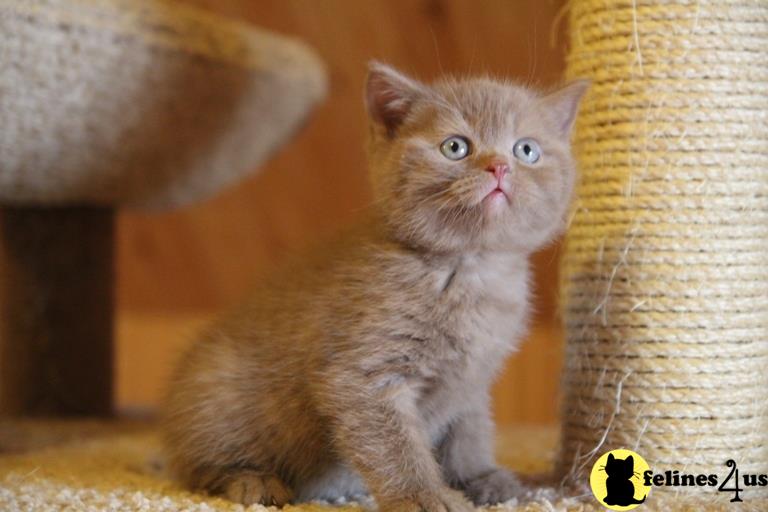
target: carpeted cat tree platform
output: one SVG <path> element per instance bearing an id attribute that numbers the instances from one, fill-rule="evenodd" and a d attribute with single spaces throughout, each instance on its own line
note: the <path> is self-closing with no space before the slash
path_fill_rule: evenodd
<path id="1" fill-rule="evenodd" d="M 142 425 L 91 422 L 83 424 L 67 422 L 0 422 L 0 451 L 10 452 L 0 456 L 0 511 L 83 510 L 107 510 L 123 512 L 153 511 L 228 512 L 243 511 L 243 507 L 222 499 L 186 491 L 163 475 L 157 435 Z M 522 472 L 533 473 L 546 471 L 552 462 L 557 436 L 556 429 L 517 428 L 503 433 L 499 438 L 498 448 L 501 462 Z M 528 505 L 510 503 L 497 508 L 511 511 L 600 510 L 572 499 L 558 499 L 552 489 L 540 492 Z M 297 512 L 316 512 L 327 509 L 330 504 L 303 504 L 285 508 Z M 360 504 L 334 504 L 349 510 L 359 510 Z M 266 510 L 264 506 L 254 505 L 246 509 L 250 511 Z M 5 444 L 2 439 L 17 439 L 13 445 Z"/>
<path id="2" fill-rule="evenodd" d="M 119 208 L 151 210 L 176 208 L 202 200 L 246 177 L 295 133 L 325 94 L 327 75 L 318 57 L 303 43 L 166 0 L 0 0 L 0 287 L 0 414 L 105 415 L 112 413 L 112 368 L 114 215 Z"/>
<path id="3" fill-rule="evenodd" d="M 268 509 L 258 504 L 247 508 L 220 498 L 189 492 L 168 478 L 163 471 L 159 440 L 156 432 L 144 425 L 91 422 L 0 422 L 0 511 L 43 511 L 54 510 L 136 512 L 169 512 L 173 511 L 212 512 L 260 511 Z M 527 476 L 551 471 L 556 454 L 558 433 L 556 428 L 517 427 L 500 432 L 497 444 L 499 462 Z M 513 501 L 488 508 L 504 512 L 550 512 L 554 511 L 595 512 L 603 510 L 590 495 L 578 497 L 564 497 L 557 487 L 536 488 L 523 502 Z M 708 508 L 704 502 L 680 502 L 674 497 L 665 497 L 645 506 L 647 510 L 670 512 L 700 512 L 722 508 Z M 292 512 L 319 512 L 331 508 L 357 511 L 364 507 L 370 508 L 371 503 L 309 503 L 284 508 Z M 742 510 L 766 510 L 747 506 Z"/>

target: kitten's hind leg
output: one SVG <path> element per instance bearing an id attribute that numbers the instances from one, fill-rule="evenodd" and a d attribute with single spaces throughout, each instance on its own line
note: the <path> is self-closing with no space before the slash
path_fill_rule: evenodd
<path id="1" fill-rule="evenodd" d="M 215 494 L 219 494 L 232 501 L 247 506 L 258 503 L 267 506 L 273 505 L 280 507 L 290 502 L 293 498 L 293 494 L 289 487 L 275 474 L 262 472 L 247 468 L 228 468 L 215 475 L 211 474 L 204 487 Z"/>

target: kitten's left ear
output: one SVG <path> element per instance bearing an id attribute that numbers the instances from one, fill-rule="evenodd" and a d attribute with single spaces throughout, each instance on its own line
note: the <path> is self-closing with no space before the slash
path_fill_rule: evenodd
<path id="1" fill-rule="evenodd" d="M 557 90 L 549 94 L 542 99 L 542 106 L 551 113 L 552 118 L 557 122 L 560 133 L 563 137 L 569 137 L 577 114 L 580 101 L 591 84 L 588 80 L 582 79 L 571 82 Z"/>
<path id="2" fill-rule="evenodd" d="M 388 135 L 392 137 L 409 112 L 415 100 L 424 92 L 425 86 L 419 82 L 408 77 L 389 66 L 373 60 L 369 65 L 369 71 L 367 79 L 365 95 L 366 105 L 371 119 L 385 128 Z"/>

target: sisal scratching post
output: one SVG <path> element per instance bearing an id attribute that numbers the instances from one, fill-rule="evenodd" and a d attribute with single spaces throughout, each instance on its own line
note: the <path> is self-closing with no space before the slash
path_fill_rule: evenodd
<path id="1" fill-rule="evenodd" d="M 582 108 L 574 141 L 582 175 L 563 260 L 562 292 L 567 339 L 564 385 L 561 467 L 575 483 L 585 484 L 596 457 L 620 446 L 639 452 L 657 473 L 668 469 L 689 473 L 717 473 L 722 481 L 728 473 L 725 462 L 734 458 L 741 473 L 768 473 L 768 122 L 768 4 L 763 0 L 574 0 L 570 12 L 571 49 L 568 61 L 568 78 L 585 77 L 594 81 Z M 714 488 L 671 487 L 668 491 L 701 494 Z M 744 499 L 765 492 L 765 488 L 746 488 Z M 732 493 L 717 495 L 728 501 Z"/>

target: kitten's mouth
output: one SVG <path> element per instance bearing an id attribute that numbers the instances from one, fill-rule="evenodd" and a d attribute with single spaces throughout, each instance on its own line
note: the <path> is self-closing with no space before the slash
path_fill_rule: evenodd
<path id="1" fill-rule="evenodd" d="M 509 196 L 506 190 L 500 185 L 498 185 L 488 193 L 487 193 L 483 199 L 483 202 L 488 202 L 509 201 Z"/>
<path id="2" fill-rule="evenodd" d="M 506 193 L 502 188 L 498 187 L 497 188 L 491 191 L 488 195 L 490 198 L 503 196 L 506 198 L 508 198 Z"/>

